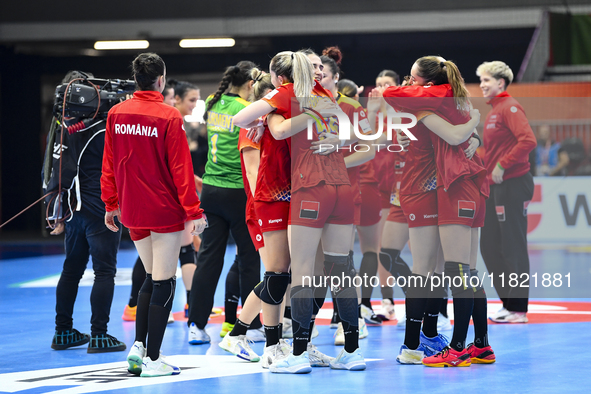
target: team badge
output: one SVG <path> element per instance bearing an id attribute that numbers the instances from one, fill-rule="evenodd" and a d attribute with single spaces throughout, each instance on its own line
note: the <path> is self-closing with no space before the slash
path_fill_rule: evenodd
<path id="1" fill-rule="evenodd" d="M 307 201 L 302 201 L 301 204 L 300 213 L 299 217 L 303 219 L 310 219 L 314 220 L 318 219 L 319 207 L 319 202 Z"/>
<path id="2" fill-rule="evenodd" d="M 474 201 L 467 201 L 459 200 L 458 203 L 458 217 L 462 217 L 469 218 L 473 219 L 475 215 L 475 211 L 476 205 Z"/>
<path id="3" fill-rule="evenodd" d="M 502 204 L 501 206 L 496 206 L 495 209 L 496 209 L 497 217 L 499 222 L 504 222 L 506 218 L 505 215 L 505 208 Z"/>

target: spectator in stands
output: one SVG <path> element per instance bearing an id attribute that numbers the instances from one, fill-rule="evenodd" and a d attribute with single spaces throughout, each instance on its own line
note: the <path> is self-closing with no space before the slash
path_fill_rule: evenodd
<path id="1" fill-rule="evenodd" d="M 570 162 L 568 152 L 561 148 L 561 144 L 558 143 L 550 138 L 550 127 L 547 125 L 543 125 L 538 128 L 536 155 L 536 176 L 545 176 L 566 175 L 566 168 Z"/>

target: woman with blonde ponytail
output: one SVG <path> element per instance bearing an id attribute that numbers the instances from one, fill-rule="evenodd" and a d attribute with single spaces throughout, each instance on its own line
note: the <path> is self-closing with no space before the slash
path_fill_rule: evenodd
<path id="1" fill-rule="evenodd" d="M 276 373 L 307 373 L 311 371 L 311 362 L 307 351 L 316 296 L 324 298 L 326 290 L 321 277 L 314 277 L 314 264 L 318 245 L 322 237 L 326 275 L 351 278 L 355 275 L 348 258 L 349 242 L 353 220 L 353 197 L 343 157 L 339 154 L 321 154 L 311 148 L 330 134 L 338 134 L 338 120 L 336 116 L 324 115 L 319 112 L 334 113 L 339 109 L 330 94 L 314 78 L 314 67 L 304 52 L 286 52 L 278 53 L 270 62 L 270 71 L 273 83 L 277 88 L 262 99 L 254 103 L 235 117 L 235 122 L 243 127 L 253 126 L 259 117 L 267 114 L 268 130 L 275 140 L 290 140 L 291 164 L 291 207 L 289 244 L 290 248 L 292 276 L 291 303 L 293 327 L 293 351 L 288 357 L 272 365 L 269 370 Z M 357 295 L 350 282 L 344 281 L 335 294 L 345 329 L 345 348 L 338 357 L 330 362 L 331 369 L 365 370 L 365 363 L 358 344 Z M 306 131 L 310 118 L 312 127 L 310 140 Z M 314 292 L 320 286 L 324 294 Z"/>

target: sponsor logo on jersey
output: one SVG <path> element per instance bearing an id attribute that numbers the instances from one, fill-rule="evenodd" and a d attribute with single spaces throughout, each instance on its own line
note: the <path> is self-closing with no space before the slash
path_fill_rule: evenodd
<path id="1" fill-rule="evenodd" d="M 505 212 L 505 208 L 502 204 L 501 206 L 495 206 L 496 211 L 498 220 L 500 222 L 504 222 L 506 219 Z"/>
<path id="2" fill-rule="evenodd" d="M 496 123 L 492 122 L 494 123 L 488 123 L 486 127 L 486 129 L 494 129 L 496 127 Z"/>
<path id="3" fill-rule="evenodd" d="M 414 221 L 416 217 L 415 216 L 415 215 L 411 213 L 409 216 L 409 219 L 412 221 Z"/>
<path id="4" fill-rule="evenodd" d="M 512 113 L 516 113 L 517 111 L 517 107 L 513 106 L 510 108 L 510 110 Z"/>
<path id="5" fill-rule="evenodd" d="M 302 201 L 301 204 L 300 212 L 299 217 L 303 219 L 311 219 L 315 220 L 318 218 L 319 208 L 319 202 L 307 201 Z"/>
<path id="6" fill-rule="evenodd" d="M 469 201 L 459 200 L 458 203 L 458 217 L 472 218 L 473 219 L 475 215 L 475 213 L 476 205 L 474 201 Z"/>
<path id="7" fill-rule="evenodd" d="M 263 239 L 262 238 L 261 234 L 257 234 L 255 237 L 258 242 L 259 242 Z"/>
<path id="8" fill-rule="evenodd" d="M 424 217 L 424 219 L 437 218 L 438 216 L 438 214 L 425 214 Z"/>
<path id="9" fill-rule="evenodd" d="M 280 217 L 279 219 L 276 219 L 268 220 L 269 225 L 270 224 L 274 223 L 278 223 L 282 222 L 282 220 Z"/>
<path id="10" fill-rule="evenodd" d="M 135 125 L 133 124 L 114 124 L 115 134 L 121 134 L 136 135 L 152 137 L 158 137 L 157 127 L 145 126 L 139 124 L 139 123 Z"/>

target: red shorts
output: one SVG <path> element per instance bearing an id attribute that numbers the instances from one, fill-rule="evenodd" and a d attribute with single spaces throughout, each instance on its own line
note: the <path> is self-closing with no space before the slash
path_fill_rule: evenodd
<path id="1" fill-rule="evenodd" d="M 381 198 L 378 185 L 373 183 L 365 184 L 360 185 L 362 199 L 361 210 L 360 226 L 371 226 L 376 224 L 380 221 L 381 211 Z"/>
<path id="2" fill-rule="evenodd" d="M 472 227 L 480 204 L 481 198 L 480 192 L 473 180 L 469 179 L 460 179 L 452 184 L 447 191 L 442 187 L 437 187 L 438 225 L 455 224 L 464 225 Z"/>
<path id="3" fill-rule="evenodd" d="M 409 228 L 428 226 L 434 226 L 438 225 L 438 217 L 437 192 L 434 190 L 424 193 L 409 195 L 401 195 L 401 206 L 406 217 Z"/>
<path id="4" fill-rule="evenodd" d="M 401 223 L 405 224 L 407 223 L 407 219 L 401 207 L 399 206 L 393 205 L 391 204 L 389 212 L 387 219 L 387 221 Z"/>
<path id="5" fill-rule="evenodd" d="M 353 224 L 354 218 L 354 195 L 353 188 L 349 185 L 327 185 L 323 183 L 310 188 L 302 188 L 293 193 L 291 197 L 291 220 L 289 224 L 315 228 L 322 228 L 326 224 L 337 224 L 344 225 Z"/>
<path id="6" fill-rule="evenodd" d="M 389 209 L 391 205 L 391 191 L 388 191 L 388 192 L 380 190 L 380 199 L 381 209 Z"/>
<path id="7" fill-rule="evenodd" d="M 475 215 L 474 221 L 472 225 L 472 228 L 480 228 L 484 226 L 484 224 L 486 213 L 486 197 L 481 194 L 480 197 L 480 203 L 477 208 L 476 217 Z"/>
<path id="8" fill-rule="evenodd" d="M 139 241 L 151 235 L 151 232 L 158 233 L 170 233 L 182 231 L 185 229 L 185 222 L 180 224 L 174 225 L 166 227 L 154 228 L 129 228 L 130 235 L 131 241 Z"/>
<path id="9" fill-rule="evenodd" d="M 354 204 L 354 215 L 353 224 L 356 226 L 360 225 L 361 221 L 361 210 L 362 204 Z"/>
<path id="10" fill-rule="evenodd" d="M 256 201 L 254 203 L 255 212 L 258 219 L 259 228 L 261 233 L 269 232 L 273 231 L 286 230 L 288 226 L 289 217 L 290 203 L 281 201 L 272 202 Z"/>
<path id="11" fill-rule="evenodd" d="M 254 246 L 257 251 L 261 248 L 264 247 L 264 243 L 261 228 L 258 223 L 258 222 L 253 219 L 247 219 L 246 223 L 250 236 Z"/>

